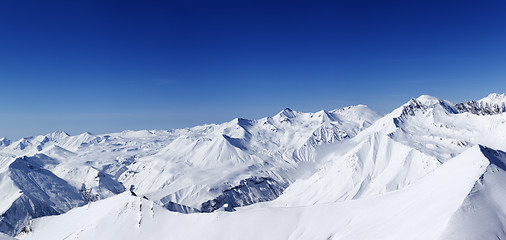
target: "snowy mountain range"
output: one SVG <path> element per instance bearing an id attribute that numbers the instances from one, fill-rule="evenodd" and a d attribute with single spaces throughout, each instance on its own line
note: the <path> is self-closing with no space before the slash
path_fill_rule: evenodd
<path id="1" fill-rule="evenodd" d="M 455 104 L 448 101 L 425 95 L 412 99 L 390 113 L 382 116 L 363 105 L 313 113 L 304 113 L 286 109 L 272 117 L 253 120 L 239 118 L 222 124 L 213 124 L 174 130 L 133 131 L 96 135 L 88 133 L 73 136 L 60 132 L 13 141 L 0 138 L 0 233 L 0 239 L 139 239 L 506 239 L 506 188 L 502 186 L 506 179 L 506 95 L 491 94 L 483 99 Z"/>

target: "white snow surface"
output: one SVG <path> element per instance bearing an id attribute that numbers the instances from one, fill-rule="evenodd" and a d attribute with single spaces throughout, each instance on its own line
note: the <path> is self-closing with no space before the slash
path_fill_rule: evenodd
<path id="1" fill-rule="evenodd" d="M 19 239 L 205 239 L 438 239 L 447 226 L 450 219 L 469 193 L 475 183 L 488 167 L 490 163 L 477 146 L 446 162 L 446 163 L 417 182 L 401 190 L 365 199 L 335 203 L 288 208 L 280 207 L 247 208 L 234 212 L 218 212 L 206 214 L 181 214 L 167 211 L 148 200 L 131 196 L 127 193 L 72 210 L 60 216 L 45 217 L 37 220 L 31 225 L 32 233 L 19 235 Z"/>
<path id="2" fill-rule="evenodd" d="M 503 105 L 506 103 L 506 96 L 503 92 L 503 94 L 492 93 L 486 97 L 479 100 L 479 102 L 488 103 L 488 104 Z"/>
<path id="3" fill-rule="evenodd" d="M 2 233 L 0 233 L 0 240 L 16 240 L 16 238 L 14 238 Z"/>
<path id="4" fill-rule="evenodd" d="M 213 211 L 234 202 L 235 207 L 275 199 L 285 187 L 300 176 L 312 174 L 317 165 L 314 155 L 318 147 L 352 137 L 371 124 L 381 116 L 362 104 L 329 111 L 321 111 L 314 113 L 304 113 L 286 109 L 274 116 L 255 120 L 237 119 L 221 124 L 212 124 L 185 129 L 170 130 L 134 131 L 96 135 L 88 133 L 72 136 L 64 132 L 56 132 L 42 136 L 28 137 L 12 142 L 5 140 L 6 145 L 0 147 L 1 161 L 0 204 L 0 231 L 19 232 L 31 218 L 62 213 L 69 207 L 83 204 L 82 198 L 74 194 L 79 191 L 88 202 L 111 197 L 129 189 L 171 209 L 193 212 L 202 208 L 204 203 L 219 198 L 225 191 L 241 186 L 236 195 L 228 196 L 225 202 L 211 203 L 205 211 Z M 59 192 L 59 197 L 46 186 L 52 186 L 51 181 L 57 181 L 60 188 L 70 192 Z M 23 194 L 19 188 L 42 190 L 35 195 Z M 30 176 L 29 168 L 38 169 L 33 173 L 43 171 L 42 175 Z M 47 203 L 43 194 L 50 194 L 56 198 Z M 16 161 L 15 175 L 11 168 Z M 68 199 L 67 194 L 73 194 L 74 198 Z M 19 205 L 11 206 L 16 200 Z M 15 181 L 24 186 L 16 186 Z M 42 212 L 35 208 L 45 208 Z"/>
<path id="5" fill-rule="evenodd" d="M 224 124 L 212 124 L 185 129 L 170 130 L 136 131 L 97 135 L 86 133 L 74 137 L 62 132 L 13 141 L 2 139 L 0 147 L 0 209 L 7 214 L 10 205 L 26 196 L 20 188 L 27 189 L 26 184 L 19 186 L 19 168 L 12 168 L 13 163 L 33 165 L 50 178 L 57 178 L 74 197 L 68 198 L 69 206 L 84 205 L 75 193 L 78 189 L 87 200 L 87 204 L 57 216 L 49 216 L 20 222 L 25 229 L 16 236 L 22 239 L 506 239 L 506 208 L 502 203 L 506 193 L 503 186 L 506 176 L 506 98 L 504 94 L 491 94 L 481 100 L 458 104 L 426 95 L 414 98 L 385 116 L 380 116 L 363 105 L 313 113 L 304 113 L 286 109 L 272 117 L 252 120 L 238 118 Z M 28 155 L 22 162 L 18 157 Z"/>
<path id="6" fill-rule="evenodd" d="M 10 178 L 8 174 L 8 166 L 12 163 L 14 159 L 12 157 L 0 155 L 0 213 L 5 212 L 20 195 L 20 189 L 15 186 L 14 182 Z"/>

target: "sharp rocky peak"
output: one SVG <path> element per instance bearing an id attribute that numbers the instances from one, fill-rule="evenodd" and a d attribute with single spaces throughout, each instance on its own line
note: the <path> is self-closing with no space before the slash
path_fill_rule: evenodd
<path id="1" fill-rule="evenodd" d="M 405 104 L 404 103 L 402 112 L 403 114 L 414 115 L 417 110 L 424 111 L 429 108 L 433 108 L 439 106 L 449 113 L 454 114 L 467 112 L 478 115 L 493 115 L 502 113 L 506 111 L 506 94 L 500 94 L 492 93 L 486 97 L 479 100 L 474 100 L 463 103 L 454 104 L 448 101 L 437 98 L 432 96 L 426 95 L 422 95 L 417 98 L 413 98 Z"/>
<path id="2" fill-rule="evenodd" d="M 292 110 L 293 109 L 287 108 L 285 108 L 285 109 L 278 113 L 278 115 L 283 116 L 289 118 L 295 118 L 297 112 Z"/>
<path id="3" fill-rule="evenodd" d="M 54 132 L 53 132 L 49 134 L 45 135 L 45 136 L 53 139 L 56 138 L 68 137 L 70 136 L 67 132 L 63 131 L 56 131 Z"/>
<path id="4" fill-rule="evenodd" d="M 498 105 L 502 105 L 506 104 L 506 94 L 502 93 L 504 94 L 491 93 L 486 97 L 479 100 L 477 101 L 480 102 L 485 103 Z"/>
<path id="5" fill-rule="evenodd" d="M 473 114 L 480 115 L 491 115 L 500 114 L 506 112 L 506 94 L 500 94 L 492 93 L 486 97 L 479 100 L 474 100 L 463 103 L 459 103 L 454 106 L 460 112 L 469 112 Z"/>

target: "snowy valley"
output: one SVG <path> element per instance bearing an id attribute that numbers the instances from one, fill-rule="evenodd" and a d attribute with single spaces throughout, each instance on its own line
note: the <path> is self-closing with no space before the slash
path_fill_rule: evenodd
<path id="1" fill-rule="evenodd" d="M 88 133 L 72 136 L 62 131 L 18 140 L 0 139 L 0 239 L 350 239 L 506 239 L 506 189 L 503 185 L 506 181 L 506 94 L 491 94 L 485 98 L 462 103 L 455 103 L 425 95 L 412 99 L 398 108 L 383 116 L 364 105 L 351 106 L 328 111 L 306 113 L 285 109 L 274 116 L 253 120 L 238 118 L 222 124 L 210 124 L 186 129 L 130 131 L 97 135 Z"/>

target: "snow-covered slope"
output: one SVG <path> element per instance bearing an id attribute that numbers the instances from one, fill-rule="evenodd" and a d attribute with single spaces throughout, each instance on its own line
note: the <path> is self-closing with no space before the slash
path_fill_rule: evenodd
<path id="1" fill-rule="evenodd" d="M 506 188 L 503 187 L 506 180 L 506 153 L 488 148 L 482 146 L 482 151 L 492 164 L 487 166 L 486 170 L 480 177 L 456 213 L 454 214 L 440 239 L 470 240 L 475 239 L 506 239 L 506 206 L 503 201 L 506 199 Z"/>
<path id="2" fill-rule="evenodd" d="M 40 136 L 23 138 L 13 142 L 3 139 L 1 148 L 0 195 L 0 231 L 13 235 L 19 232 L 32 218 L 63 213 L 74 207 L 113 196 L 129 189 L 152 200 L 170 210 L 187 213 L 203 211 L 208 212 L 223 208 L 232 210 L 237 207 L 270 200 L 277 198 L 289 184 L 302 175 L 312 173 L 316 165 L 314 153 L 319 146 L 349 138 L 371 125 L 380 116 L 365 106 L 360 105 L 314 113 L 304 113 L 286 109 L 275 115 L 257 120 L 237 119 L 219 125 L 213 124 L 186 129 L 147 131 L 130 131 L 100 135 L 85 133 L 73 137 L 62 131 Z M 35 189 L 56 198 L 44 198 L 39 194 L 29 194 Z M 36 186 L 25 186 L 33 182 Z M 58 186 L 48 185 L 59 182 Z M 61 198 L 69 197 L 62 202 Z"/>
<path id="3" fill-rule="evenodd" d="M 155 154 L 137 159 L 117 178 L 126 186 L 134 186 L 136 193 L 141 194 L 164 205 L 176 203 L 193 208 L 208 211 L 207 201 L 222 201 L 217 205 L 244 205 L 240 202 L 251 203 L 275 199 L 285 187 L 300 175 L 311 171 L 315 163 L 314 153 L 317 146 L 342 140 L 353 136 L 376 120 L 379 116 L 363 105 L 329 111 L 322 111 L 315 113 L 302 113 L 287 109 L 274 116 L 256 120 L 238 119 L 219 125 L 206 125 L 189 129 L 169 143 Z M 222 197 L 223 193 L 241 186 L 241 182 L 256 177 L 269 179 L 269 185 L 278 190 L 268 191 L 247 190 L 254 194 L 248 200 Z"/>
<path id="4" fill-rule="evenodd" d="M 15 240 L 15 238 L 11 237 L 10 236 L 3 233 L 0 233 L 0 240 Z"/>
<path id="5" fill-rule="evenodd" d="M 0 196 L 4 211 L 0 223 L 18 219 L 16 227 L 1 231 L 14 235 L 24 229 L 18 236 L 24 239 L 161 239 L 470 239 L 503 239 L 506 217 L 501 201 L 506 195 L 502 185 L 506 163 L 506 95 L 492 94 L 481 100 L 455 104 L 448 101 L 425 95 L 412 99 L 383 117 L 362 105 L 314 113 L 301 113 L 287 108 L 274 116 L 256 120 L 236 119 L 229 122 L 168 131 L 131 131 L 102 135 L 82 134 L 74 137 L 62 132 L 13 141 L 3 140 L 0 149 L 0 189 L 10 194 Z M 14 203 L 26 197 L 55 210 L 34 214 L 8 214 Z M 33 178 L 43 192 L 49 191 L 51 198 L 42 200 L 25 192 L 33 186 L 24 184 L 29 176 Z M 60 185 L 47 188 L 40 175 Z M 58 216 L 38 218 L 31 222 L 30 218 L 67 212 Z"/>
<path id="6" fill-rule="evenodd" d="M 430 96 L 424 95 L 418 98 L 413 99 L 377 121 L 370 127 L 351 139 L 334 144 L 320 150 L 319 161 L 323 163 L 321 168 L 314 174 L 308 178 L 300 178 L 286 189 L 284 194 L 277 199 L 266 204 L 272 206 L 300 206 L 368 197 L 403 188 L 423 177 L 435 169 L 442 163 L 471 147 L 481 144 L 502 150 L 506 150 L 506 115 L 501 113 L 489 115 L 484 115 L 458 111 L 453 103 Z"/>
<path id="7" fill-rule="evenodd" d="M 38 219 L 30 225 L 30 232 L 19 235 L 19 239 L 206 239 L 425 239 L 438 239 L 445 230 L 453 214 L 460 206 L 475 184 L 480 183 L 480 177 L 492 169 L 505 164 L 503 157 L 490 160 L 477 145 L 443 164 L 437 169 L 410 186 L 398 191 L 366 199 L 336 203 L 290 208 L 260 208 L 250 207 L 234 212 L 217 212 L 209 214 L 197 214 L 183 215 L 165 210 L 148 200 L 124 194 L 73 210 L 63 215 Z"/>
<path id="8" fill-rule="evenodd" d="M 460 103 L 455 106 L 458 111 L 462 112 L 470 112 L 474 114 L 483 115 L 491 115 L 506 112 L 506 94 L 497 94 L 493 93 L 486 97 L 477 101 L 469 101 L 465 103 Z"/>
<path id="9" fill-rule="evenodd" d="M 436 158 L 409 147 L 393 140 L 387 136 L 376 133 L 359 143 L 347 152 L 331 151 L 325 158 L 325 164 L 313 175 L 306 179 L 300 179 L 286 189 L 285 193 L 271 203 L 277 206 L 302 206 L 329 202 L 342 201 L 376 195 L 403 188 L 419 179 L 439 166 L 440 162 Z M 338 145 L 342 150 L 344 145 L 350 143 L 346 143 Z"/>
<path id="10" fill-rule="evenodd" d="M 4 176 L 8 174 L 10 179 L 6 180 L 8 193 L 13 194 L 5 202 L 3 213 L 0 217 L 0 231 L 8 234 L 13 235 L 21 231 L 29 222 L 33 218 L 64 213 L 75 207 L 84 205 L 87 201 L 84 195 L 77 189 L 72 186 L 62 179 L 56 176 L 51 172 L 43 168 L 46 163 L 46 159 L 37 156 L 17 158 L 10 164 L 8 173 L 4 173 Z"/>

